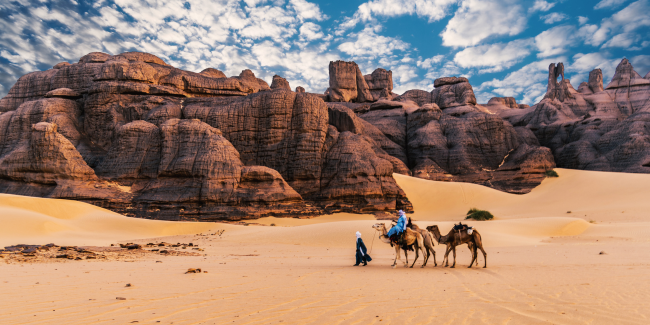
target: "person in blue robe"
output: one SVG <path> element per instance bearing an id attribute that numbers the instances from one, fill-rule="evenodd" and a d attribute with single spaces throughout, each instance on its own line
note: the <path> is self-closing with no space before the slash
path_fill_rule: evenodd
<path id="1" fill-rule="evenodd" d="M 400 212 L 398 212 L 400 216 L 398 220 L 396 225 L 391 228 L 387 234 L 388 239 L 389 238 L 393 237 L 393 235 L 399 236 L 401 235 L 403 231 L 405 231 L 407 224 L 407 218 L 405 213 L 401 210 L 398 211 Z"/>
<path id="2" fill-rule="evenodd" d="M 362 264 L 363 262 L 363 266 L 366 266 L 368 262 L 372 260 L 370 256 L 367 253 L 367 249 L 362 239 L 361 238 L 361 234 L 358 230 L 356 233 L 357 240 L 356 247 L 356 264 L 353 266 L 359 266 L 361 262 Z"/>

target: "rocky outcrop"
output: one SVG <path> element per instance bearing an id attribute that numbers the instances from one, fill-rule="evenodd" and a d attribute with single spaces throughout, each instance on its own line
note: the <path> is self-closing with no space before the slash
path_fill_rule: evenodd
<path id="1" fill-rule="evenodd" d="M 487 105 L 490 106 L 503 106 L 503 107 L 512 109 L 516 109 L 520 108 L 515 99 L 516 98 L 510 97 L 493 97 L 488 101 Z"/>
<path id="2" fill-rule="evenodd" d="M 288 81 L 285 79 L 277 75 L 275 75 L 274 74 L 272 83 L 270 87 L 272 89 L 284 89 L 291 90 L 291 88 Z"/>
<path id="3" fill-rule="evenodd" d="M 615 74 L 610 82 L 605 89 L 625 88 L 640 85 L 650 85 L 650 81 L 641 77 L 634 69 L 627 59 L 623 59 L 619 64 L 616 69 Z"/>
<path id="4" fill-rule="evenodd" d="M 547 92 L 544 98 L 554 99 L 558 99 L 559 101 L 563 101 L 568 98 L 573 98 L 572 93 L 578 93 L 571 85 L 569 79 L 565 80 L 564 75 L 564 66 L 562 62 L 559 62 L 556 67 L 555 63 L 551 63 L 549 66 L 549 72 L 547 88 Z M 559 76 L 563 79 L 558 83 L 557 79 Z"/>
<path id="5" fill-rule="evenodd" d="M 460 181 L 478 183 L 504 190 L 520 193 L 527 192 L 544 178 L 543 172 L 554 167 L 553 157 L 548 149 L 539 147 L 536 143 L 527 143 L 526 138 L 521 136 L 510 123 L 504 121 L 497 116 L 480 112 L 473 112 L 458 116 L 447 115 L 435 105 L 425 106 L 408 116 L 408 149 L 410 167 L 414 176 L 433 180 Z"/>
<path id="6" fill-rule="evenodd" d="M 55 68 L 23 76 L 0 103 L 0 192 L 82 200 L 132 216 L 179 220 L 234 220 L 267 216 L 306 216 L 331 212 L 371 212 L 413 208 L 391 175 L 398 173 L 434 180 L 471 182 L 514 193 L 527 193 L 544 179 L 546 171 L 556 166 L 598 170 L 649 172 L 650 81 L 639 76 L 625 59 L 604 91 L 601 70 L 595 69 L 577 91 L 563 75 L 564 65 L 550 65 L 546 97 L 531 108 L 509 97 L 493 97 L 486 106 L 478 105 L 468 78 L 450 77 L 436 79 L 432 91 L 410 90 L 399 96 L 393 95 L 392 72 L 380 68 L 365 77 L 355 62 L 330 62 L 330 86 L 325 95 L 307 93 L 299 86 L 294 93 L 286 80 L 276 75 L 270 86 L 248 69 L 231 78 L 212 67 L 196 73 L 174 68 L 151 54 L 133 52 L 116 55 L 92 52 L 73 64 L 59 63 Z"/>
<path id="7" fill-rule="evenodd" d="M 592 93 L 596 93 L 600 92 L 604 90 L 603 85 L 603 81 L 602 70 L 600 69 L 595 69 L 590 72 L 589 76 L 588 85 Z"/>
<path id="8" fill-rule="evenodd" d="M 607 87 L 603 91 L 602 82 L 602 72 L 597 68 L 590 73 L 589 82 L 582 84 L 579 92 L 574 92 L 567 79 L 558 85 L 562 91 L 551 92 L 529 112 L 505 117 L 516 126 L 524 126 L 535 134 L 541 145 L 551 149 L 558 167 L 580 169 L 625 172 L 650 173 L 650 100 L 650 85 L 635 71 L 627 60 L 623 59 L 616 69 L 616 73 Z M 551 96 L 554 94 L 568 94 L 564 96 Z"/>
<path id="9" fill-rule="evenodd" d="M 381 98 L 386 98 L 392 100 L 396 95 L 392 94 L 393 86 L 392 71 L 379 68 L 370 74 L 363 76 L 367 84 L 373 99 L 375 102 Z"/>
<path id="10" fill-rule="evenodd" d="M 184 109 L 184 116 L 188 118 L 197 118 L 222 131 L 224 135 L 240 153 L 242 162 L 247 165 L 263 165 L 278 171 L 292 188 L 293 188 L 305 199 L 316 202 L 329 211 L 354 211 L 355 207 L 364 211 L 376 208 L 384 210 L 388 206 L 396 207 L 398 196 L 403 196 L 402 192 L 395 192 L 395 187 L 389 187 L 384 183 L 392 179 L 393 168 L 388 172 L 381 170 L 381 174 L 367 168 L 372 164 L 362 161 L 342 160 L 341 154 L 347 154 L 347 150 L 330 153 L 338 142 L 338 134 L 352 133 L 363 134 L 366 127 L 353 112 L 343 106 L 329 109 L 320 98 L 306 93 L 297 93 L 280 89 L 269 91 L 222 103 L 199 101 L 189 103 Z M 363 194 L 352 194 L 348 190 L 346 195 L 357 196 L 353 201 L 346 201 L 340 192 L 331 188 L 355 187 L 363 178 L 348 176 L 349 170 L 362 170 L 367 176 L 365 183 L 369 190 Z M 368 159 L 373 163 L 383 161 L 393 167 L 392 158 L 379 148 L 364 155 L 378 156 Z M 369 141 L 365 136 L 361 138 L 355 137 L 344 141 Z M 341 175 L 336 174 L 333 166 L 341 167 Z M 377 204 L 382 197 L 388 203 Z M 329 168 L 325 179 L 325 168 Z M 334 166 L 330 160 L 338 162 Z M 345 144 L 346 148 L 354 144 Z M 367 196 L 365 201 L 360 198 Z"/>
<path id="11" fill-rule="evenodd" d="M 362 102 L 373 101 L 373 97 L 367 83 L 358 66 L 355 62 L 336 61 L 334 62 L 330 62 L 329 66 L 330 86 L 326 92 L 327 97 L 329 102 Z"/>
<path id="12" fill-rule="evenodd" d="M 410 90 L 398 97 L 397 100 L 404 101 L 409 100 L 414 102 L 421 106 L 434 103 L 441 109 L 445 109 L 466 106 L 471 106 L 476 105 L 477 101 L 472 88 L 467 78 L 461 77 L 446 77 L 434 80 L 434 90 L 427 94 L 424 90 Z"/>
<path id="13" fill-rule="evenodd" d="M 144 53 L 125 53 L 113 56 L 103 53 L 90 53 L 74 64 L 57 64 L 56 68 L 23 76 L 0 103 L 0 192 L 84 200 L 131 216 L 180 220 L 233 220 L 271 215 L 280 216 L 298 216 L 340 211 L 358 212 L 412 208 L 392 177 L 393 171 L 404 172 L 405 164 L 387 153 L 368 134 L 348 132 L 329 112 L 321 97 L 303 92 L 291 92 L 287 81 L 276 75 L 271 87 L 248 70 L 228 79 L 220 70 L 208 69 L 194 73 L 174 68 L 155 56 Z M 353 64 L 357 95 L 356 101 L 372 100 L 367 84 L 357 67 Z M 363 129 L 372 129 L 373 136 L 390 141 L 378 130 L 352 113 L 350 117 Z M 341 130 L 329 124 L 330 118 Z"/>

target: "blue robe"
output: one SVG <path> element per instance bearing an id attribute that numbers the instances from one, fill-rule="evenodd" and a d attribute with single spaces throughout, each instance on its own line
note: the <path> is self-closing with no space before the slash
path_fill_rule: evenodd
<path id="1" fill-rule="evenodd" d="M 365 245 L 362 239 L 358 237 L 357 241 L 356 258 L 356 263 L 357 265 L 363 262 L 368 262 L 372 260 L 370 256 L 367 254 L 367 250 Z"/>
<path id="2" fill-rule="evenodd" d="M 407 219 L 406 215 L 401 215 L 396 225 L 390 229 L 387 235 L 388 238 L 392 237 L 392 235 L 399 235 L 404 231 L 406 227 Z"/>

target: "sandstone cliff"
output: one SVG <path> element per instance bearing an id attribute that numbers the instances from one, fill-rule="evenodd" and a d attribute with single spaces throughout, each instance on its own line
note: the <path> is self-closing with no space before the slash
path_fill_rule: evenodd
<path id="1" fill-rule="evenodd" d="M 534 133 L 540 144 L 551 149 L 558 167 L 604 171 L 650 173 L 650 81 L 642 77 L 635 71 L 627 59 L 623 59 L 618 66 L 614 76 L 604 89 L 601 69 L 595 69 L 590 73 L 588 82 L 582 83 L 577 92 L 571 85 L 569 80 L 557 81 L 558 74 L 553 63 L 549 71 L 549 80 L 548 91 L 544 99 L 536 105 L 517 114 L 502 115 L 515 126 L 525 127 Z"/>
<path id="2" fill-rule="evenodd" d="M 608 87 L 603 87 L 601 70 L 595 69 L 577 91 L 564 76 L 564 64 L 550 65 L 546 98 L 532 107 L 517 103 L 513 97 L 494 97 L 485 105 L 478 105 L 468 78 L 450 77 L 435 79 L 433 90 L 410 90 L 399 96 L 393 93 L 392 72 L 380 68 L 365 76 L 355 62 L 330 62 L 330 86 L 324 95 L 309 93 L 299 86 L 294 93 L 286 79 L 276 75 L 270 85 L 248 69 L 231 78 L 213 67 L 197 73 L 177 69 L 148 53 L 131 52 L 113 56 L 103 53 L 90 53 L 73 64 L 61 62 L 52 69 L 24 75 L 0 102 L 0 192 L 82 200 L 132 216 L 178 220 L 234 220 L 267 216 L 306 216 L 337 211 L 362 212 L 413 210 L 410 203 L 392 177 L 394 172 L 432 180 L 472 182 L 514 193 L 527 193 L 544 179 L 546 171 L 558 166 L 572 168 L 634 172 L 650 172 L 649 103 L 650 81 L 636 73 L 627 60 L 623 60 Z"/>
<path id="3" fill-rule="evenodd" d="M 312 215 L 325 212 L 348 211 L 354 212 L 411 209 L 410 204 L 392 177 L 394 159 L 366 137 L 354 136 L 329 124 L 328 108 L 320 97 L 312 94 L 291 92 L 288 81 L 275 75 L 271 86 L 246 69 L 238 76 L 228 78 L 219 70 L 209 68 L 197 73 L 176 69 L 151 54 L 132 52 L 113 56 L 103 53 L 90 53 L 74 64 L 60 63 L 52 69 L 23 76 L 0 102 L 0 158 L 0 192 L 50 197 L 80 199 L 132 216 L 163 219 L 232 220 L 270 215 L 285 216 Z M 367 100 L 373 100 L 370 91 L 366 90 Z M 365 81 L 359 72 L 359 82 Z M 377 84 L 386 81 L 378 77 Z"/>

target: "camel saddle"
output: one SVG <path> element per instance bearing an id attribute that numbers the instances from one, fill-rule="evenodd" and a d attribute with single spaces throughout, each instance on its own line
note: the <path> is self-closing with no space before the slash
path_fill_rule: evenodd
<path id="1" fill-rule="evenodd" d="M 393 235 L 389 238 L 391 243 L 390 243 L 392 248 L 394 244 L 397 245 L 401 242 L 404 243 L 405 241 L 404 237 L 406 233 L 406 230 L 401 233 L 402 234 L 397 235 Z M 402 249 L 406 251 L 414 251 L 413 247 L 405 244 L 402 244 Z"/>

